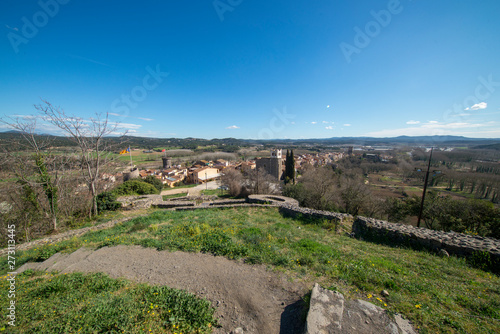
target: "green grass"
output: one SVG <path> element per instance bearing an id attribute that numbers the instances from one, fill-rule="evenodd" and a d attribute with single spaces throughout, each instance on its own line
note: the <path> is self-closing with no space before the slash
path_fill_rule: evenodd
<path id="1" fill-rule="evenodd" d="M 390 183 L 397 183 L 402 181 L 402 179 L 401 177 L 393 176 L 387 176 L 383 175 L 385 176 L 380 176 L 380 181 Z"/>
<path id="2" fill-rule="evenodd" d="M 162 197 L 164 201 L 168 199 L 174 198 L 183 197 L 187 195 L 187 192 L 185 192 L 181 193 L 168 195 L 163 195 Z"/>
<path id="3" fill-rule="evenodd" d="M 202 190 L 201 193 L 204 195 L 209 195 L 207 196 L 214 195 L 221 195 L 222 193 L 220 189 L 210 189 L 206 190 Z"/>
<path id="4" fill-rule="evenodd" d="M 392 312 L 398 312 L 410 319 L 421 333 L 498 333 L 500 329 L 500 280 L 498 276 L 472 267 L 463 259 L 454 257 L 442 258 L 428 252 L 394 247 L 356 240 L 334 232 L 335 228 L 325 221 L 313 220 L 300 220 L 284 217 L 274 208 L 229 208 L 186 211 L 153 211 L 148 217 L 139 217 L 117 225 L 110 229 L 90 232 L 81 237 L 16 254 L 18 266 L 27 261 L 41 261 L 61 250 L 72 251 L 82 246 L 96 248 L 121 244 L 136 245 L 174 251 L 203 252 L 235 259 L 241 258 L 248 263 L 262 263 L 309 283 L 318 282 L 325 287 L 339 291 L 349 298 L 360 298 L 371 302 Z M 381 295 L 382 289 L 390 292 L 388 298 Z M 2 265 L 6 266 L 6 258 L 2 257 Z"/>
<path id="5" fill-rule="evenodd" d="M 176 186 L 173 188 L 171 189 L 175 189 L 190 188 L 195 187 L 198 185 L 196 184 L 190 184 L 188 185 Z"/>
<path id="6" fill-rule="evenodd" d="M 207 190 L 202 190 L 201 193 L 202 195 L 206 195 L 208 196 L 212 195 L 216 195 L 221 199 L 241 199 L 241 197 L 235 197 L 230 195 L 227 191 L 219 189 L 209 189 Z"/>
<path id="7" fill-rule="evenodd" d="M 10 333 L 149 333 L 193 333 L 209 333 L 217 322 L 213 316 L 214 310 L 208 301 L 183 291 L 163 287 L 132 283 L 121 279 L 112 279 L 101 273 L 88 274 L 74 273 L 70 274 L 34 272 L 30 270 L 16 277 L 17 294 L 16 299 L 16 327 L 7 326 L 0 329 L 0 331 L 6 330 Z M 0 288 L 7 291 L 9 282 L 2 276 Z M 6 311 L 9 300 L 3 297 L 0 306 Z"/>
<path id="8" fill-rule="evenodd" d="M 162 159 L 161 161 L 162 154 L 157 152 L 152 153 L 134 152 L 133 150 L 132 156 L 132 160 L 134 163 L 141 162 L 147 162 L 156 161 L 160 163 L 161 164 Z M 127 153 L 128 154 L 116 155 L 118 160 L 124 162 L 130 162 L 130 155 Z"/>

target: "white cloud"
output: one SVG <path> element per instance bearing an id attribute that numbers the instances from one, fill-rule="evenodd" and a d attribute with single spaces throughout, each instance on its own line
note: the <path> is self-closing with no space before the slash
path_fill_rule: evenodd
<path id="1" fill-rule="evenodd" d="M 237 129 L 241 128 L 235 125 L 231 125 L 233 126 L 229 126 L 224 129 Z"/>
<path id="2" fill-rule="evenodd" d="M 110 125 L 115 125 L 118 127 L 116 128 L 123 129 L 121 128 L 129 130 L 132 129 L 138 129 L 142 127 L 142 125 L 130 123 L 117 123 L 109 122 Z"/>
<path id="3" fill-rule="evenodd" d="M 421 121 L 409 120 L 411 121 L 407 121 L 406 124 L 413 125 L 421 123 L 419 122 Z"/>
<path id="4" fill-rule="evenodd" d="M 348 127 L 352 126 L 350 125 L 352 124 L 343 124 L 343 126 Z"/>
<path id="5" fill-rule="evenodd" d="M 108 115 L 126 118 L 134 118 L 147 121 L 153 121 L 154 119 L 147 118 L 141 117 L 137 117 L 126 115 L 119 114 L 117 113 L 113 113 L 109 112 Z"/>
<path id="6" fill-rule="evenodd" d="M 15 118 L 22 118 L 24 120 L 41 119 L 43 119 L 43 116 L 39 115 L 13 115 L 10 117 Z"/>
<path id="7" fill-rule="evenodd" d="M 477 104 L 472 105 L 474 106 L 468 107 L 464 110 L 473 110 L 486 109 L 487 107 L 487 103 L 485 102 L 481 102 Z"/>
<path id="8" fill-rule="evenodd" d="M 129 133 L 133 133 L 133 136 L 138 137 L 158 138 L 166 138 L 176 136 L 176 133 L 166 133 L 162 131 L 156 131 L 148 130 L 144 132 L 139 132 L 129 131 Z"/>
<path id="9" fill-rule="evenodd" d="M 325 127 L 325 129 L 329 130 L 333 130 L 333 126 L 329 126 Z"/>
<path id="10" fill-rule="evenodd" d="M 318 123 L 315 121 L 314 121 L 310 123 L 313 124 L 313 125 Z"/>
<path id="11" fill-rule="evenodd" d="M 328 124 L 330 122 L 326 121 L 322 121 L 323 124 Z"/>
<path id="12" fill-rule="evenodd" d="M 366 134 L 367 136 L 380 137 L 392 137 L 405 135 L 410 136 L 422 136 L 445 135 L 465 135 L 472 134 L 476 137 L 480 137 L 482 133 L 487 133 L 492 131 L 463 131 L 469 129 L 474 129 L 493 126 L 495 124 L 489 123 L 473 123 L 461 122 L 443 123 L 436 121 L 430 121 L 418 126 L 395 129 L 386 129 L 384 130 L 371 132 Z"/>
<path id="13" fill-rule="evenodd" d="M 432 121 L 426 124 L 423 124 L 421 128 L 430 129 L 456 129 L 469 128 L 485 126 L 482 124 L 474 124 L 463 122 L 444 123 L 440 123 L 435 121 Z"/>

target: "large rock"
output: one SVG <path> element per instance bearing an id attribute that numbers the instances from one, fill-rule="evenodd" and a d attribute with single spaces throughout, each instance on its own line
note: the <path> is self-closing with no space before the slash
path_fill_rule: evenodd
<path id="1" fill-rule="evenodd" d="M 393 318 L 383 309 L 371 303 L 361 300 L 345 300 L 342 294 L 322 288 L 316 283 L 311 294 L 310 308 L 307 317 L 305 334 L 311 334 L 358 333 L 367 334 L 371 333 L 376 334 L 416 334 L 410 322 L 397 315 Z"/>

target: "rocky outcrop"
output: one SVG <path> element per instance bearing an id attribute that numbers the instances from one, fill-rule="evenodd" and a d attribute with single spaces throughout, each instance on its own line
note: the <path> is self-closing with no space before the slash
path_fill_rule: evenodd
<path id="1" fill-rule="evenodd" d="M 311 293 L 310 306 L 306 321 L 305 334 L 341 334 L 345 333 L 382 334 L 417 334 L 410 322 L 397 314 L 394 317 L 388 314 L 387 311 L 371 303 L 361 300 L 345 300 L 342 294 L 322 288 L 316 283 Z"/>
<path id="2" fill-rule="evenodd" d="M 500 240 L 486 237 L 468 235 L 454 232 L 447 232 L 416 227 L 409 225 L 396 224 L 370 218 L 358 216 L 353 224 L 352 231 L 355 237 L 370 240 L 401 244 L 419 248 L 425 248 L 434 251 L 446 250 L 446 254 L 468 257 L 476 256 L 489 257 L 489 259 L 482 259 L 490 262 L 491 266 L 500 266 Z"/>

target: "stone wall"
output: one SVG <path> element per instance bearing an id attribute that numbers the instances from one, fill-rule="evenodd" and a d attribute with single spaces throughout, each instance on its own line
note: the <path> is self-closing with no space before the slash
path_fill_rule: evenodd
<path id="1" fill-rule="evenodd" d="M 210 206 L 219 206 L 223 205 L 225 206 L 230 205 L 247 203 L 247 200 L 245 199 L 227 199 L 225 200 L 216 200 L 209 203 Z"/>
<path id="2" fill-rule="evenodd" d="M 280 205 L 280 213 L 296 218 L 301 217 L 309 217 L 313 218 L 337 221 L 342 222 L 347 218 L 352 218 L 352 216 L 348 214 L 327 211 L 317 210 L 296 206 L 288 205 L 289 204 Z"/>
<path id="3" fill-rule="evenodd" d="M 135 169 L 131 169 L 125 172 L 123 172 L 123 180 L 124 182 L 130 180 L 139 178 L 139 169 L 137 168 L 133 168 Z"/>
<path id="4" fill-rule="evenodd" d="M 408 225 L 395 224 L 384 221 L 358 216 L 355 220 L 352 227 L 352 235 L 357 238 L 368 240 L 428 249 L 471 258 L 476 257 L 480 260 L 486 260 L 490 269 L 492 268 L 494 272 L 500 272 L 500 240 L 495 239 L 452 232 L 447 232 L 418 228 Z M 127 209 L 148 208 L 152 206 L 173 210 L 190 210 L 212 208 L 250 207 L 278 207 L 281 214 L 297 218 L 312 218 L 323 219 L 342 223 L 347 219 L 353 219 L 351 215 L 334 212 L 324 211 L 300 207 L 295 199 L 274 195 L 251 195 L 246 199 L 233 199 L 215 200 L 207 198 L 200 199 L 209 200 L 202 202 L 191 200 L 191 201 L 175 199 L 164 201 L 161 195 L 124 196 L 118 199 L 122 204 L 123 208 Z M 27 249 L 31 247 L 51 243 L 81 235 L 91 230 L 96 230 L 110 227 L 119 222 L 127 220 L 123 219 L 92 227 L 69 231 L 59 235 L 38 240 L 20 245 L 18 249 Z M 0 250 L 0 255 L 5 254 L 7 249 Z"/>
<path id="5" fill-rule="evenodd" d="M 408 246 L 427 249 L 433 251 L 440 251 L 444 254 L 453 254 L 470 258 L 476 256 L 479 260 L 489 260 L 489 267 L 497 267 L 496 271 L 500 271 L 500 240 L 492 238 L 478 236 L 474 236 L 453 232 L 448 232 L 419 228 L 409 225 L 396 224 L 370 218 L 358 216 L 353 224 L 352 231 L 355 237 L 367 240 L 380 241 L 392 244 L 400 244 Z"/>
<path id="6" fill-rule="evenodd" d="M 171 208 L 195 206 L 197 204 L 193 201 L 171 201 L 173 202 L 165 201 L 160 201 L 162 202 L 155 203 L 154 206 L 158 208 L 168 209 Z"/>
<path id="7" fill-rule="evenodd" d="M 500 269 L 500 240 L 484 237 L 467 235 L 459 233 L 431 230 L 424 228 L 417 228 L 410 225 L 395 224 L 384 221 L 358 216 L 353 223 L 352 232 L 355 237 L 368 240 L 428 249 L 432 251 L 439 251 L 444 250 L 448 254 L 467 257 L 478 257 L 479 262 L 485 260 L 484 256 L 489 257 L 489 266 L 496 266 Z M 176 199 L 164 201 L 160 195 L 147 195 L 145 196 L 132 196 L 120 199 L 124 208 L 147 208 L 151 206 L 168 209 L 179 210 L 189 210 L 211 208 L 244 207 L 278 207 L 281 214 L 297 218 L 307 218 L 322 219 L 341 223 L 348 219 L 353 219 L 351 215 L 341 213 L 317 210 L 300 207 L 298 201 L 287 197 L 275 195 L 251 195 L 246 199 L 233 199 L 215 200 L 216 197 L 200 197 L 196 200 Z"/>
<path id="8" fill-rule="evenodd" d="M 255 204 L 245 203 L 241 203 L 239 204 L 221 205 L 201 206 L 181 207 L 175 208 L 175 210 L 180 211 L 192 210 L 205 209 L 218 209 L 239 208 L 243 208 L 241 207 L 247 208 L 260 207 L 258 208 L 266 207 L 270 208 L 271 207 L 277 207 L 276 205 L 268 204 Z"/>
<path id="9" fill-rule="evenodd" d="M 287 205 L 299 207 L 299 204 L 297 200 L 288 197 L 276 195 L 249 195 L 247 199 L 248 204 L 249 203 L 254 203 L 267 204 L 269 203 L 279 205 Z"/>

